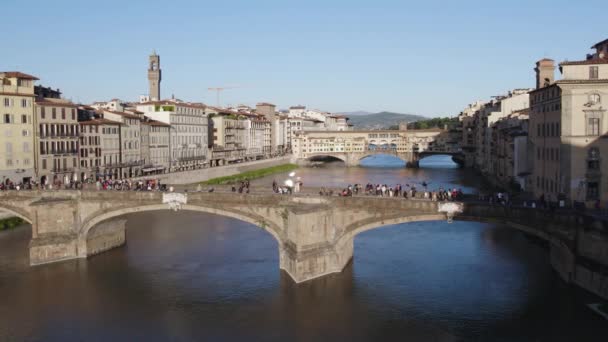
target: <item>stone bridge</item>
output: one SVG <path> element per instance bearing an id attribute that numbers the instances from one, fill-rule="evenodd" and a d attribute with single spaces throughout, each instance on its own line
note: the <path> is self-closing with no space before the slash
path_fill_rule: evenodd
<path id="1" fill-rule="evenodd" d="M 404 161 L 408 167 L 418 167 L 420 160 L 427 156 L 440 154 L 452 156 L 455 162 L 461 164 L 464 159 L 459 142 L 461 138 L 457 131 L 452 131 L 436 129 L 428 130 L 394 130 L 382 131 L 378 130 L 364 131 L 311 131 L 299 132 L 296 136 L 293 143 L 294 158 L 298 163 L 306 164 L 312 161 L 318 161 L 328 158 L 341 160 L 348 166 L 358 166 L 361 160 L 371 155 L 384 154 L 392 155 Z"/>
<path id="2" fill-rule="evenodd" d="M 371 197 L 323 197 L 307 195 L 293 196 L 257 193 L 247 194 L 197 192 L 184 194 L 147 192 L 82 191 L 61 190 L 57 191 L 0 191 L 0 211 L 7 211 L 31 223 L 30 264 L 35 265 L 77 258 L 84 258 L 123 245 L 126 241 L 124 214 L 175 208 L 216 214 L 248 222 L 266 231 L 277 240 L 281 266 L 297 283 L 341 271 L 353 257 L 353 242 L 356 234 L 383 226 L 416 221 L 447 220 L 446 214 L 438 211 L 441 203 L 424 200 Z M 608 230 L 606 222 L 571 212 L 552 213 L 528 208 L 508 208 L 480 203 L 461 203 L 462 211 L 453 219 L 506 223 L 516 228 L 550 242 L 552 264 L 566 281 L 576 281 L 576 274 L 590 274 L 577 269 L 577 256 L 594 261 L 600 268 L 608 265 L 608 244 L 599 244 L 608 241 L 605 235 Z M 608 272 L 593 291 L 608 296 Z"/>
<path id="3" fill-rule="evenodd" d="M 418 168 L 421 160 L 427 157 L 435 155 L 448 155 L 452 157 L 453 161 L 460 165 L 464 165 L 464 155 L 460 152 L 455 152 L 450 150 L 442 151 L 431 151 L 417 152 L 397 151 L 396 149 L 384 148 L 378 148 L 376 149 L 369 149 L 362 152 L 327 152 L 313 153 L 309 154 L 305 160 L 298 160 L 299 164 L 308 164 L 309 162 L 322 161 L 334 159 L 344 162 L 347 167 L 351 167 L 360 165 L 361 161 L 369 156 L 378 155 L 391 155 L 405 162 L 406 167 L 411 168 Z"/>

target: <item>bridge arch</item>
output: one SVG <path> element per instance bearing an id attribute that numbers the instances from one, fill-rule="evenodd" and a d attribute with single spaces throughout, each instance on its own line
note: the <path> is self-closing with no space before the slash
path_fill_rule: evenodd
<path id="1" fill-rule="evenodd" d="M 28 213 L 24 212 L 24 211 L 7 204 L 1 202 L 0 207 L 0 212 L 6 212 L 11 214 L 25 221 L 29 224 L 33 224 L 33 220 Z"/>
<path id="2" fill-rule="evenodd" d="M 372 230 L 381 229 L 393 225 L 406 223 L 430 221 L 439 221 L 447 219 L 446 214 L 436 214 L 411 215 L 411 214 L 389 218 L 369 220 L 369 219 L 356 222 L 353 223 L 346 228 L 344 234 L 338 238 L 339 243 L 342 243 L 346 241 L 354 241 L 354 238 L 361 233 Z"/>
<path id="3" fill-rule="evenodd" d="M 366 159 L 376 156 L 386 156 L 402 161 L 406 166 L 409 162 L 409 161 L 407 157 L 400 154 L 395 151 L 379 151 L 375 152 L 368 152 L 359 156 L 358 155 L 357 164 L 360 165 Z"/>
<path id="4" fill-rule="evenodd" d="M 282 241 L 280 234 L 280 228 L 276 223 L 269 220 L 260 215 L 256 215 L 249 213 L 225 210 L 198 205 L 182 205 L 181 210 L 207 213 L 236 219 L 245 222 L 250 223 L 263 229 L 272 235 L 280 245 Z M 82 224 L 80 234 L 81 243 L 86 243 L 90 231 L 99 224 L 105 221 L 123 216 L 128 214 L 141 212 L 170 210 L 166 204 L 155 204 L 153 205 L 147 205 L 123 208 L 99 214 L 95 213 Z"/>
<path id="5" fill-rule="evenodd" d="M 318 153 L 307 157 L 307 160 L 312 162 L 317 161 L 323 161 L 329 159 L 334 159 L 338 161 L 343 161 L 341 162 L 347 163 L 347 157 L 344 155 L 332 153 Z"/>

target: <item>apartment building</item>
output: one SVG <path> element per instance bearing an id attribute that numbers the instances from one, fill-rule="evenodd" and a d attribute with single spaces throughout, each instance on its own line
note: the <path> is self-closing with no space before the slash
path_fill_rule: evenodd
<path id="1" fill-rule="evenodd" d="M 44 98 L 42 92 L 36 100 L 35 131 L 35 165 L 38 181 L 42 184 L 54 184 L 65 183 L 79 180 L 79 146 L 79 128 L 76 105 L 66 100 L 60 99 L 59 93 L 54 93 L 45 92 L 46 95 L 51 97 Z"/>
<path id="2" fill-rule="evenodd" d="M 34 118 L 35 114 L 34 101 L 35 97 L 34 84 L 38 77 L 15 71 L 13 72 L 0 72 L 0 113 L 1 117 L 0 126 L 0 179 L 3 183 L 14 182 L 26 182 L 35 178 L 34 131 Z"/>
<path id="3" fill-rule="evenodd" d="M 121 123 L 119 127 L 120 133 L 120 157 L 119 166 L 120 178 L 130 178 L 142 175 L 144 161 L 141 156 L 141 124 L 142 116 L 140 115 L 125 112 L 121 112 L 106 110 L 101 111 L 101 117 L 108 120 Z"/>
<path id="4" fill-rule="evenodd" d="M 211 166 L 225 165 L 227 163 L 243 160 L 245 158 L 247 149 L 245 144 L 248 139 L 246 117 L 237 113 L 215 108 L 211 119 L 213 123 L 212 129 L 213 135 L 213 145 Z"/>
<path id="5" fill-rule="evenodd" d="M 80 130 L 80 176 L 82 180 L 86 180 L 91 179 L 95 180 L 100 178 L 105 179 L 117 179 L 121 177 L 121 160 L 120 156 L 121 148 L 121 123 L 101 118 L 94 118 L 89 120 L 79 122 Z"/>
<path id="6" fill-rule="evenodd" d="M 171 101 L 160 101 L 146 102 L 137 104 L 137 110 L 143 112 L 145 116 L 151 119 L 170 125 L 170 134 L 171 164 L 170 168 L 172 171 L 185 170 L 189 170 L 201 168 L 208 164 L 209 158 L 209 139 L 208 135 L 209 125 L 208 112 L 213 113 L 206 105 L 187 103 L 173 100 Z"/>
<path id="7" fill-rule="evenodd" d="M 528 127 L 529 109 L 525 109 L 513 113 L 495 122 L 492 127 L 491 155 L 492 157 L 491 162 L 495 171 L 492 177 L 498 184 L 507 186 L 521 190 L 525 190 L 529 187 L 528 182 L 530 171 L 527 152 L 528 144 Z"/>
<path id="8" fill-rule="evenodd" d="M 148 138 L 149 161 L 147 159 L 147 165 L 143 170 L 145 174 L 155 174 L 168 172 L 170 165 L 170 160 L 171 156 L 170 151 L 170 125 L 159 121 L 151 120 L 145 120 L 142 124 L 142 130 L 147 130 Z"/>

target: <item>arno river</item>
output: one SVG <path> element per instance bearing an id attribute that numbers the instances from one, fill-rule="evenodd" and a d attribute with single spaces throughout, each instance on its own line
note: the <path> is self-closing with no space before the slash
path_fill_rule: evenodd
<path id="1" fill-rule="evenodd" d="M 427 222 L 396 225 L 363 233 L 355 239 L 354 261 L 343 273 L 296 285 L 279 270 L 277 243 L 268 233 L 253 225 L 227 218 L 200 213 L 163 211 L 128 215 L 127 246 L 89 259 L 35 267 L 28 267 L 29 226 L 0 234 L 0 341 L 115 341 L 206 340 L 229 341 L 356 341 L 608 341 L 608 322 L 584 307 L 596 298 L 562 282 L 550 267 L 547 251 L 540 242 L 531 240 L 511 228 L 488 224 L 466 222 Z M 430 188 L 445 186 L 459 187 L 471 194 L 481 187 L 479 176 L 455 167 L 448 158 L 434 157 L 423 161 L 421 169 L 411 170 L 400 167 L 314 168 L 297 170 L 306 187 L 326 185 L 343 186 L 349 183 L 430 183 Z M 260 184 L 284 179 L 283 174 L 254 182 Z M 369 163 L 386 165 L 386 160 L 381 158 Z"/>

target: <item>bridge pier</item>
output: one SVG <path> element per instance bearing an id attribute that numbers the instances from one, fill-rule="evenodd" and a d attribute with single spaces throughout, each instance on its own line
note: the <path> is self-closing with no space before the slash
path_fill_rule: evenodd
<path id="1" fill-rule="evenodd" d="M 339 273 L 346 267 L 353 257 L 353 240 L 348 241 L 339 245 L 330 243 L 302 250 L 298 250 L 293 244 L 285 243 L 280 246 L 280 268 L 287 272 L 296 283 L 300 283 L 334 273 Z"/>
<path id="2" fill-rule="evenodd" d="M 285 211 L 284 220 L 285 234 L 279 244 L 280 268 L 290 275 L 293 280 L 298 283 L 307 281 L 333 273 L 340 273 L 353 257 L 353 239 L 337 239 L 341 231 L 339 224 L 339 217 L 330 209 L 324 206 L 320 208 L 310 207 L 306 209 L 295 207 Z"/>
<path id="3" fill-rule="evenodd" d="M 407 161 L 406 164 L 406 168 L 419 168 L 419 161 L 417 160 L 413 161 Z"/>

